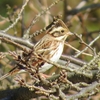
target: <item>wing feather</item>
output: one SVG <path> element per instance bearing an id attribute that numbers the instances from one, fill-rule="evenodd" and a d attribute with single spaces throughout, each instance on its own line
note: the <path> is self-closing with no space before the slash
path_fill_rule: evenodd
<path id="1" fill-rule="evenodd" d="M 49 58 L 46 56 L 50 56 L 50 53 L 51 51 L 56 49 L 59 44 L 57 43 L 60 43 L 56 40 L 55 40 L 51 37 L 47 35 L 43 37 L 35 46 L 35 51 L 39 54 L 46 58 Z"/>

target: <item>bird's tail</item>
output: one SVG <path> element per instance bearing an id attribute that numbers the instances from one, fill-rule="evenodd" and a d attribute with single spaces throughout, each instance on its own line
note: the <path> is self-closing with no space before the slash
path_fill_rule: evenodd
<path id="1" fill-rule="evenodd" d="M 12 69 L 6 74 L 0 77 L 0 81 L 10 76 L 11 75 L 15 74 L 20 70 L 16 67 L 15 67 Z"/>
<path id="2" fill-rule="evenodd" d="M 0 81 L 10 76 L 11 75 L 17 74 L 18 73 L 25 72 L 25 69 L 21 69 L 16 66 L 17 67 L 15 67 L 12 69 L 6 74 L 0 77 Z"/>
<path id="3" fill-rule="evenodd" d="M 0 77 L 0 81 L 6 78 L 12 74 L 8 73 Z"/>

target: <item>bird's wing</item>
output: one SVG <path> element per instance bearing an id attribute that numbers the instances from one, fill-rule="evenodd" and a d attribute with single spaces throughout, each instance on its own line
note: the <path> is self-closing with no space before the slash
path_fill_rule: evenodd
<path id="1" fill-rule="evenodd" d="M 56 49 L 57 43 L 57 41 L 53 41 L 52 38 L 50 40 L 49 36 L 46 36 L 40 40 L 35 46 L 35 51 L 39 54 L 43 56 L 46 55 L 48 55 L 51 51 L 52 50 Z"/>

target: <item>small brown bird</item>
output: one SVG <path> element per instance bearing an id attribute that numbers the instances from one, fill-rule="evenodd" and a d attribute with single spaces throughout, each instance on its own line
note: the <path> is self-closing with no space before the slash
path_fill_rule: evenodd
<path id="1" fill-rule="evenodd" d="M 58 18 L 56 19 L 47 27 L 46 34 L 43 38 L 38 41 L 34 47 L 35 50 L 38 55 L 42 55 L 42 57 L 51 61 L 57 62 L 59 59 L 63 51 L 64 45 L 64 43 L 66 39 L 69 35 L 73 35 L 73 33 L 71 33 L 67 27 L 61 19 Z M 15 68 L 14 68 L 6 74 L 0 78 L 0 80 L 1 80 L 9 76 L 10 75 L 15 74 L 13 73 L 20 71 L 18 70 L 24 69 L 16 66 Z M 41 67 L 39 67 L 40 69 L 39 70 L 40 72 L 44 72 L 52 67 L 52 65 L 45 62 Z M 31 65 L 35 66 L 35 64 L 39 63 L 37 62 L 33 62 L 33 64 Z"/>

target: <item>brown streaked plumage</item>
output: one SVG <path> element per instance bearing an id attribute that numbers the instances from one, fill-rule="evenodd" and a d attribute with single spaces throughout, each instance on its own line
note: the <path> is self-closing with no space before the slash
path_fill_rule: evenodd
<path id="1" fill-rule="evenodd" d="M 63 51 L 64 43 L 65 39 L 70 35 L 73 35 L 73 33 L 71 33 L 67 27 L 63 22 L 61 19 L 55 19 L 57 20 L 53 20 L 55 21 L 47 27 L 46 34 L 43 38 L 38 41 L 34 47 L 35 51 L 38 55 L 42 55 L 42 57 L 44 57 L 46 59 L 56 62 L 58 61 Z M 36 60 L 33 60 L 33 64 L 31 65 L 35 66 L 39 66 L 40 70 L 38 71 L 43 72 L 44 72 L 52 67 L 52 65 L 45 62 L 39 59 L 40 60 L 34 61 Z M 14 68 L 5 75 L 0 78 L 0 80 L 1 80 L 9 76 L 10 75 L 11 75 L 15 72 L 19 70 L 20 71 L 22 69 L 24 69 L 19 67 L 17 69 L 17 67 L 15 68 Z M 37 64 L 40 63 L 42 64 Z"/>

